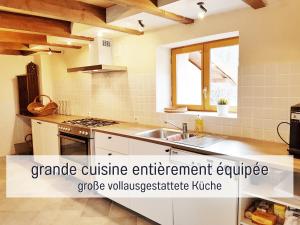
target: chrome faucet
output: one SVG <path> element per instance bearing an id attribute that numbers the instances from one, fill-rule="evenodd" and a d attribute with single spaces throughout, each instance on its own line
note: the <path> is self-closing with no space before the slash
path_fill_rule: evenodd
<path id="1" fill-rule="evenodd" d="M 189 135 L 187 127 L 187 123 L 182 123 L 182 128 L 178 127 L 175 123 L 168 121 L 164 121 L 165 124 L 169 124 L 177 128 L 178 130 L 179 128 L 182 132 L 182 135 L 184 139 L 189 138 Z"/>

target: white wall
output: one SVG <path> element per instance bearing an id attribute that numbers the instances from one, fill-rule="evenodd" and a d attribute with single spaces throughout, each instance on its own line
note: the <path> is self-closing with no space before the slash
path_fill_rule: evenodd
<path id="1" fill-rule="evenodd" d="M 17 81 L 16 76 L 26 74 L 26 66 L 29 62 L 33 61 L 33 57 L 27 56 L 4 56 L 0 55 L 0 66 L 1 70 L 0 79 L 0 105 L 1 103 L 0 111 L 1 109 L 0 118 L 0 156 L 3 156 L 13 152 L 13 144 L 15 143 L 24 142 L 24 136 L 30 132 L 28 124 L 26 124 L 25 120 L 16 117 L 16 113 L 20 112 L 19 111 L 18 106 L 18 98 Z"/>
<path id="2" fill-rule="evenodd" d="M 175 120 L 178 124 L 183 121 L 188 121 L 193 125 L 194 116 L 168 115 L 163 115 L 155 113 L 155 108 L 151 103 L 160 101 L 161 97 L 156 95 L 154 82 L 156 73 L 157 49 L 161 46 L 183 41 L 221 33 L 240 31 L 240 59 L 239 82 L 239 96 L 238 119 L 229 119 L 209 117 L 205 117 L 205 127 L 206 131 L 223 134 L 275 141 L 279 141 L 276 132 L 276 126 L 279 121 L 288 121 L 290 105 L 300 102 L 300 32 L 298 28 L 300 1 L 296 0 L 284 0 L 260 10 L 247 9 L 211 16 L 196 22 L 192 25 L 177 25 L 146 33 L 143 37 L 125 36 L 114 40 L 114 47 L 115 63 L 127 65 L 129 69 L 128 80 L 135 80 L 141 88 L 132 97 L 135 104 L 139 106 L 139 102 L 143 102 L 143 107 L 134 112 L 139 121 L 145 123 L 159 123 L 165 119 Z M 288 136 L 288 128 L 283 128 L 283 133 Z M 146 95 L 144 89 L 150 90 Z"/>
<path id="3" fill-rule="evenodd" d="M 68 51 L 66 55 L 52 59 L 52 67 L 56 67 L 53 76 L 55 80 L 53 92 L 56 99 L 67 98 L 72 100 L 72 113 L 86 115 L 89 111 L 94 116 L 119 120 L 136 121 L 141 123 L 163 125 L 162 121 L 166 119 L 173 120 L 179 124 L 184 121 L 193 127 L 195 116 L 187 115 L 176 115 L 156 113 L 156 102 L 161 108 L 161 102 L 169 102 L 165 97 L 160 98 L 160 93 L 156 88 L 157 62 L 157 52 L 160 47 L 172 43 L 184 41 L 216 34 L 239 31 L 240 35 L 239 103 L 238 110 L 238 119 L 208 117 L 204 117 L 206 131 L 223 134 L 275 141 L 279 141 L 275 128 L 279 121 L 289 121 L 289 109 L 291 105 L 300 102 L 300 32 L 298 28 L 300 0 L 282 0 L 275 4 L 259 10 L 249 8 L 208 17 L 191 25 L 184 25 L 180 24 L 150 32 L 142 36 L 126 35 L 113 40 L 114 64 L 128 66 L 128 73 L 116 73 L 108 75 L 100 74 L 90 75 L 79 73 L 66 73 L 66 67 L 87 65 L 88 49 Z M 288 129 L 283 129 L 283 134 L 288 135 Z"/>

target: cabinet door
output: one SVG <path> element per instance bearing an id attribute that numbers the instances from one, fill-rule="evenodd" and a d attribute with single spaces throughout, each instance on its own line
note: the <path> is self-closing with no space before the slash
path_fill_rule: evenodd
<path id="1" fill-rule="evenodd" d="M 174 198 L 173 203 L 174 225 L 181 225 L 185 224 L 194 225 L 204 224 L 215 225 L 225 224 L 228 225 L 237 225 L 238 211 L 238 198 L 194 198 L 196 199 L 188 198 Z M 185 155 L 192 155 L 194 154 L 189 152 L 178 150 L 171 150 L 171 162 L 177 164 L 186 163 L 190 162 L 182 162 L 176 158 L 176 156 Z M 207 155 L 207 160 L 213 163 L 219 163 L 220 159 L 215 158 Z M 237 186 L 236 191 L 238 191 L 238 183 L 234 178 L 231 182 L 235 182 Z M 226 163 L 234 163 L 227 160 L 226 159 Z"/>
<path id="2" fill-rule="evenodd" d="M 53 123 L 43 122 L 42 121 L 41 131 L 43 138 L 42 137 L 43 144 L 42 142 L 43 154 L 46 155 L 58 155 L 60 154 L 59 147 L 59 139 L 57 135 L 58 135 L 58 125 Z"/>
<path id="3" fill-rule="evenodd" d="M 39 121 L 33 120 L 31 121 L 32 129 L 32 133 L 33 149 L 34 155 L 43 155 L 43 149 L 41 145 L 42 145 L 42 138 L 41 129 L 42 123 Z"/>
<path id="4" fill-rule="evenodd" d="M 104 149 L 97 147 L 95 147 L 95 154 L 98 155 L 108 156 L 125 155 L 120 153 L 119 153 Z M 126 207 L 130 208 L 131 204 L 131 199 L 129 198 L 112 198 L 108 197 L 112 200 Z M 102 196 L 104 195 L 100 192 L 102 191 L 98 191 L 98 193 Z M 101 176 L 100 176 L 96 178 L 100 180 L 101 178 Z"/>
<path id="5" fill-rule="evenodd" d="M 160 224 L 165 225 L 173 225 L 172 204 L 172 199 L 164 198 L 133 198 L 132 201 L 132 205 L 131 209 L 152 220 Z M 170 155 L 170 147 L 151 143 L 132 139 L 129 143 L 129 149 L 130 155 Z"/>
<path id="6" fill-rule="evenodd" d="M 122 154 L 128 154 L 128 149 L 129 139 L 125 137 L 98 132 L 96 132 L 95 135 L 95 147 L 97 147 L 115 152 L 118 152 Z"/>
<path id="7" fill-rule="evenodd" d="M 35 120 L 32 120 L 32 133 L 33 145 L 34 155 L 59 155 L 59 140 L 57 135 L 58 133 L 58 125 L 53 123 L 49 123 Z"/>
<path id="8" fill-rule="evenodd" d="M 169 155 L 170 153 L 170 147 L 168 146 L 161 145 L 143 141 L 136 140 L 132 139 L 129 143 L 129 151 L 130 155 Z"/>
<path id="9" fill-rule="evenodd" d="M 224 224 L 229 225 L 237 225 L 238 207 L 238 199 L 234 198 L 209 198 L 187 199 L 183 199 L 177 198 L 179 199 L 174 199 L 173 203 L 174 211 L 174 225 L 180 225 L 184 224 L 195 225 L 203 224 L 216 225 Z"/>
<path id="10" fill-rule="evenodd" d="M 108 156 L 115 155 L 125 155 L 117 152 L 116 152 L 104 149 L 97 147 L 95 147 L 95 155 L 104 155 Z"/>

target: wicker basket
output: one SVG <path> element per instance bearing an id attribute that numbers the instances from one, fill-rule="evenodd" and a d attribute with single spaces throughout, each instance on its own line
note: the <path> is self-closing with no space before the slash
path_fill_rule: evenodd
<path id="1" fill-rule="evenodd" d="M 49 96 L 45 95 L 40 95 L 36 97 L 35 97 L 34 101 L 27 106 L 28 111 L 32 113 L 33 115 L 38 116 L 45 116 L 54 114 L 57 110 L 58 106 L 55 102 L 53 102 Z M 36 101 L 41 97 L 46 97 L 48 98 L 50 102 L 46 105 L 44 105 Z"/>

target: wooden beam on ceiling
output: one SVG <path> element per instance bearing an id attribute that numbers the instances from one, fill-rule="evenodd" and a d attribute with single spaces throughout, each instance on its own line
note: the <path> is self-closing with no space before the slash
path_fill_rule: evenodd
<path id="1" fill-rule="evenodd" d="M 37 53 L 44 52 L 49 52 L 49 50 L 21 50 L 5 49 L 1 49 L 0 47 L 0 56 L 1 54 L 6 55 L 19 55 L 26 56 Z M 52 53 L 61 53 L 61 51 L 51 50 Z"/>
<path id="2" fill-rule="evenodd" d="M 194 22 L 194 20 L 193 19 L 178 15 L 174 13 L 163 10 L 157 7 L 157 1 L 151 0 L 141 0 L 137 1 L 127 0 L 109 0 L 114 3 L 128 8 L 132 8 L 140 10 L 144 12 L 168 19 L 185 24 L 190 24 Z"/>
<path id="3" fill-rule="evenodd" d="M 266 6 L 266 3 L 262 0 L 243 0 L 246 4 L 250 5 L 252 8 L 257 9 L 262 8 Z"/>
<path id="4" fill-rule="evenodd" d="M 0 42 L 17 43 L 32 45 L 39 45 L 52 46 L 56 47 L 67 48 L 80 49 L 81 47 L 82 46 L 74 45 L 69 45 L 53 43 L 48 43 L 47 41 L 47 37 L 46 35 L 36 34 L 32 34 L 19 32 L 5 31 L 0 31 Z"/>
<path id="5" fill-rule="evenodd" d="M 14 13 L 10 12 L 0 11 L 0 28 L 8 29 L 13 30 L 18 30 L 48 35 L 60 37 L 74 39 L 90 41 L 93 41 L 94 39 L 90 37 L 81 36 L 73 35 L 71 33 L 71 26 L 72 26 L 71 22 L 67 21 L 58 20 L 54 19 L 28 15 Z"/>
<path id="6" fill-rule="evenodd" d="M 19 50 L 12 50 L 4 49 L 0 49 L 0 54 L 5 55 L 22 55 L 22 52 Z"/>
<path id="7" fill-rule="evenodd" d="M 0 42 L 0 49 L 5 50 L 22 50 L 26 51 L 43 52 L 49 52 L 50 50 L 48 49 L 30 49 L 30 46 L 26 44 L 18 43 L 2 42 Z M 53 53 L 61 53 L 61 51 L 53 49 L 51 49 L 52 54 Z"/>
<path id="8" fill-rule="evenodd" d="M 61 53 L 61 51 L 53 50 L 49 51 L 51 50 L 41 49 L 36 49 L 32 50 L 21 50 L 22 55 L 25 56 L 37 53 L 45 52 L 46 53 L 50 53 L 48 52 L 55 53 L 59 53 L 57 54 Z"/>
<path id="9" fill-rule="evenodd" d="M 24 45 L 26 44 L 18 43 L 2 42 L 0 42 L 0 49 L 4 49 L 17 50 L 23 50 L 28 49 L 28 46 Z"/>
<path id="10" fill-rule="evenodd" d="M 144 33 L 137 30 L 115 26 L 106 23 L 106 9 L 93 5 L 73 0 L 14 0 L 0 0 L 0 10 L 11 11 L 39 16 L 62 20 L 84 24 L 127 33 L 131 34 L 140 35 Z"/>

